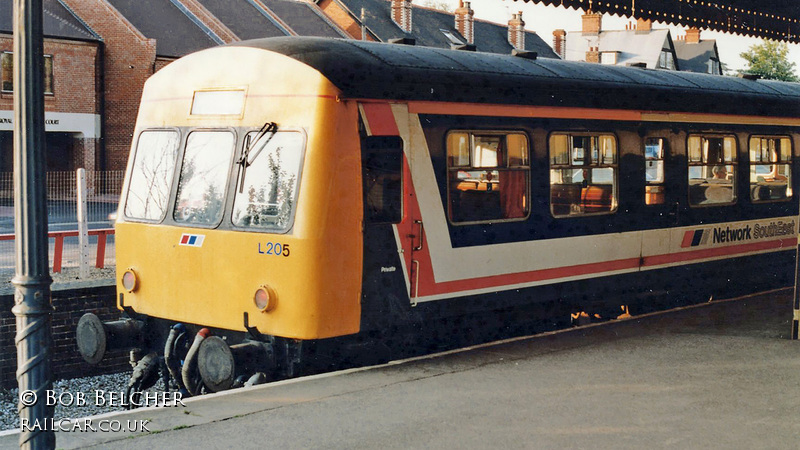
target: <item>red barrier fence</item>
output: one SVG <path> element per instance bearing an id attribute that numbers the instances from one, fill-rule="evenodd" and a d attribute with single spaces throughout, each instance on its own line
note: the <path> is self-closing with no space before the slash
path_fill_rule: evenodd
<path id="1" fill-rule="evenodd" d="M 73 230 L 71 231 L 57 231 L 48 233 L 49 238 L 55 239 L 55 244 L 53 258 L 53 273 L 60 273 L 62 269 L 62 262 L 64 242 L 64 237 L 78 237 L 78 231 Z M 113 235 L 115 230 L 112 228 L 107 229 L 94 229 L 88 231 L 89 236 L 97 236 L 97 249 L 95 267 L 103 269 L 104 265 L 107 237 L 109 235 Z M 11 241 L 15 240 L 15 234 L 0 234 L 0 241 Z"/>

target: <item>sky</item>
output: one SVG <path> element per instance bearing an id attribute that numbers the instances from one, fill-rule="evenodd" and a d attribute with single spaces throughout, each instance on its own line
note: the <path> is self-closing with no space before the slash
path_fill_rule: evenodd
<path id="1" fill-rule="evenodd" d="M 581 31 L 583 11 L 514 0 L 471 0 L 471 6 L 477 18 L 505 24 L 512 14 L 521 11 L 526 30 L 536 32 L 546 42 L 552 46 L 552 32 L 556 29 L 563 29 L 567 31 Z M 721 62 L 730 70 L 737 70 L 746 68 L 746 62 L 738 55 L 753 45 L 760 43 L 760 39 L 739 36 L 705 30 L 701 30 L 701 39 L 716 39 Z M 605 14 L 602 20 L 602 29 L 624 29 L 627 23 L 636 20 Z M 800 44 L 789 44 L 789 59 L 796 64 L 794 71 L 800 75 Z M 670 28 L 673 40 L 685 34 L 684 28 L 671 26 L 656 22 L 652 28 Z M 444 0 L 454 10 L 458 4 L 458 0 Z"/>

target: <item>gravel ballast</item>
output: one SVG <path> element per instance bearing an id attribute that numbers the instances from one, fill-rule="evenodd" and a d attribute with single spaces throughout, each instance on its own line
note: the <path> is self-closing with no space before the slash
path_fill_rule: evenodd
<path id="1" fill-rule="evenodd" d="M 54 418 L 80 418 L 124 409 L 124 407 L 104 405 L 99 402 L 95 401 L 97 389 L 104 392 L 125 392 L 131 372 L 127 371 L 122 373 L 102 375 L 80 378 L 60 380 L 54 382 L 52 390 L 54 394 L 64 393 L 63 403 L 67 403 L 71 393 L 74 399 L 81 392 L 86 400 L 84 405 L 79 405 L 73 400 L 73 405 L 57 404 L 55 409 Z M 89 277 L 82 279 L 78 278 L 78 268 L 66 268 L 60 273 L 52 273 L 53 283 L 51 290 L 68 289 L 74 287 L 86 287 L 96 285 L 114 285 L 114 268 L 97 269 L 93 268 L 89 272 Z M 17 388 L 7 389 L 0 388 L 0 431 L 19 428 L 18 404 L 19 400 L 19 392 Z M 0 269 L 0 279 L 8 281 L 0 284 L 0 295 L 14 293 L 14 286 L 9 282 L 14 275 L 13 269 Z M 155 387 L 148 391 L 163 392 L 163 383 L 159 380 Z"/>
<path id="2" fill-rule="evenodd" d="M 62 403 L 55 406 L 54 419 L 73 419 L 91 416 L 114 411 L 120 411 L 126 408 L 119 406 L 109 406 L 107 400 L 96 401 L 98 390 L 102 398 L 107 399 L 110 392 L 118 393 L 126 391 L 130 375 L 130 371 L 122 373 L 103 375 L 65 380 L 54 381 L 52 392 L 57 396 L 63 392 Z M 18 388 L 8 390 L 0 389 L 0 431 L 19 428 L 19 419 L 17 407 L 19 396 Z M 76 399 L 80 391 L 86 400 L 84 405 L 79 405 L 73 400 L 71 405 L 67 405 L 70 398 Z M 145 392 L 164 392 L 163 383 L 159 380 L 156 385 Z"/>

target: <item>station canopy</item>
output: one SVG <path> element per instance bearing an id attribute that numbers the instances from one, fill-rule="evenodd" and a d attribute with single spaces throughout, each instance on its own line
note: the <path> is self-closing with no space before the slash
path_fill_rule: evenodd
<path id="1" fill-rule="evenodd" d="M 800 2 L 793 0 L 717 0 L 713 1 L 701 0 L 522 0 L 543 4 L 621 16 L 639 18 L 674 25 L 725 32 L 734 34 L 795 43 L 800 43 Z"/>

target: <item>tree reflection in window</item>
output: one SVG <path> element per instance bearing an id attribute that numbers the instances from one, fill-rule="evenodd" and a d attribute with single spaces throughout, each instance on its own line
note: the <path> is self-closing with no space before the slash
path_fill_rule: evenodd
<path id="1" fill-rule="evenodd" d="M 162 220 L 167 207 L 170 189 L 174 175 L 174 169 L 176 163 L 179 137 L 177 132 L 168 130 L 143 131 L 139 137 L 134 157 L 133 168 L 131 173 L 125 206 L 125 216 L 129 218 L 148 220 Z"/>
<path id="2" fill-rule="evenodd" d="M 188 137 L 182 165 L 175 210 L 173 216 L 176 222 L 191 224 L 212 225 L 218 223 L 222 216 L 224 191 L 230 168 L 234 145 L 234 135 L 229 132 L 213 131 L 203 132 L 192 132 Z"/>
<path id="3" fill-rule="evenodd" d="M 255 141 L 256 133 L 250 133 L 250 141 L 254 141 L 256 146 L 261 146 L 265 148 L 253 148 L 250 153 L 257 155 L 244 173 L 244 180 L 237 180 L 238 189 L 234 200 L 232 221 L 235 226 L 270 229 L 278 231 L 286 231 L 291 227 L 296 198 L 298 179 L 301 166 L 304 141 L 303 134 L 296 132 L 277 132 L 270 138 L 268 137 Z"/>
<path id="4" fill-rule="evenodd" d="M 750 183 L 751 201 L 754 203 L 779 200 L 786 200 L 792 197 L 791 177 L 792 159 L 791 161 L 792 149 L 790 137 L 752 136 L 749 141 L 750 167 Z"/>

